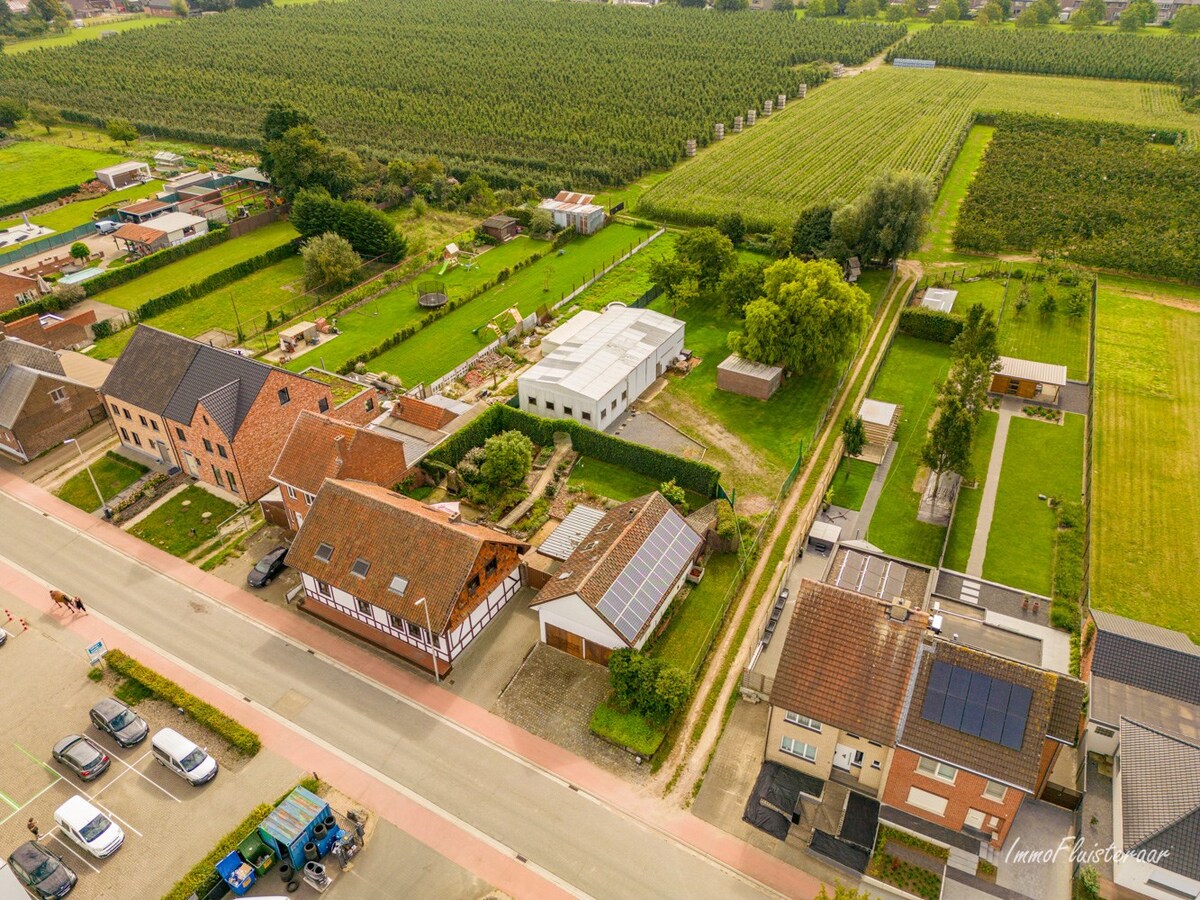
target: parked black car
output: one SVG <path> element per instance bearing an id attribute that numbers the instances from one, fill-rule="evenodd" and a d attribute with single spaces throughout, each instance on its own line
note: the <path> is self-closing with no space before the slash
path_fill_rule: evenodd
<path id="1" fill-rule="evenodd" d="M 90 718 L 94 726 L 101 731 L 111 735 L 121 747 L 132 747 L 145 739 L 149 731 L 147 723 L 124 704 L 114 698 L 106 698 L 94 705 L 90 712 Z"/>
<path id="2" fill-rule="evenodd" d="M 110 758 L 96 743 L 81 735 L 73 734 L 65 737 L 55 744 L 52 751 L 53 758 L 71 769 L 85 782 L 93 780 L 106 771 L 110 764 Z"/>
<path id="3" fill-rule="evenodd" d="M 247 583 L 253 587 L 265 587 L 287 567 L 285 561 L 288 548 L 284 546 L 279 546 L 270 551 L 256 564 L 247 577 Z"/>
<path id="4" fill-rule="evenodd" d="M 48 852 L 35 842 L 30 841 L 21 845 L 8 859 L 9 866 L 14 875 L 23 883 L 34 896 L 46 900 L 63 897 L 70 893 L 77 881 L 77 875 L 57 857 Z"/>

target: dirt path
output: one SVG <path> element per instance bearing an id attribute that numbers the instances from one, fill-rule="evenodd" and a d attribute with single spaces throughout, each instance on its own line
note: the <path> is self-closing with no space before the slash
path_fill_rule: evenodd
<path id="1" fill-rule="evenodd" d="M 652 785 L 667 797 L 682 805 L 690 801 L 693 786 L 702 775 L 723 729 L 725 707 L 740 683 L 739 674 L 745 665 L 752 646 L 747 642 L 739 647 L 698 740 L 692 745 L 690 737 L 706 708 L 706 700 L 722 672 L 722 663 L 737 638 L 738 628 L 756 595 L 763 593 L 763 575 L 773 578 L 775 573 L 766 573 L 766 566 L 777 543 L 782 540 L 790 545 L 801 537 L 787 532 L 789 521 L 809 481 L 817 472 L 817 465 L 824 451 L 840 434 L 839 424 L 844 409 L 858 402 L 858 397 L 849 397 L 849 391 L 864 368 L 875 365 L 886 351 L 887 342 L 879 342 L 873 355 L 860 357 L 850 373 L 812 453 L 781 507 L 769 538 L 764 542 L 756 564 L 747 580 L 696 689 L 696 696 L 681 727 L 680 737 Z M 904 262 L 898 268 L 896 282 L 880 316 L 873 326 L 864 344 L 866 348 L 875 347 L 878 336 L 893 326 L 898 316 L 901 299 L 922 270 L 917 262 Z M 864 380 L 857 393 L 864 393 L 868 382 Z"/>

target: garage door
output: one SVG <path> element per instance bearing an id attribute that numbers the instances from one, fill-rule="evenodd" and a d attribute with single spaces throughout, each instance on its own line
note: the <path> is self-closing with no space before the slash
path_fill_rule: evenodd
<path id="1" fill-rule="evenodd" d="M 584 658 L 584 641 L 580 636 L 547 622 L 546 627 L 546 641 L 548 645 L 578 658 Z"/>

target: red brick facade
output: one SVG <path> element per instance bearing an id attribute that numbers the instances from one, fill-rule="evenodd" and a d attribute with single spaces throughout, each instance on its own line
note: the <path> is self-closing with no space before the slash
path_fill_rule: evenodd
<path id="1" fill-rule="evenodd" d="M 51 373 L 40 374 L 11 429 L 0 428 L 0 447 L 18 457 L 29 461 L 50 448 L 60 445 L 64 439 L 78 434 L 104 417 L 104 408 L 99 392 L 95 389 L 63 379 Z"/>
<path id="2" fill-rule="evenodd" d="M 382 411 L 380 404 L 381 394 L 375 390 L 368 388 L 363 392 L 330 411 L 327 415 L 337 420 L 360 426 L 368 424 L 380 415 Z"/>
<path id="3" fill-rule="evenodd" d="M 985 814 L 980 830 L 996 834 L 991 846 L 998 848 L 1003 845 L 1017 811 L 1026 795 L 1023 791 L 1009 786 L 1002 800 L 998 801 L 983 795 L 989 780 L 961 769 L 957 772 L 952 783 L 917 770 L 922 756 L 897 747 L 894 753 L 881 800 L 885 804 L 958 832 L 967 822 L 967 816 L 972 809 Z M 944 814 L 940 816 L 928 810 L 909 803 L 911 788 L 916 788 L 947 800 Z"/>

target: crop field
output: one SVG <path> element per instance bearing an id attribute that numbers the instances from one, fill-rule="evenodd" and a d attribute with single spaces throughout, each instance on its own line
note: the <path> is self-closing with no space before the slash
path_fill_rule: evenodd
<path id="1" fill-rule="evenodd" d="M 1200 503 L 1200 353 L 1200 291 L 1126 279 L 1102 278 L 1098 300 L 1094 459 L 1093 464 L 1091 603 L 1095 607 L 1189 633 L 1193 640 L 1200 641 L 1200 612 L 1194 582 L 1200 567 L 1200 544 L 1195 523 Z"/>
<path id="2" fill-rule="evenodd" d="M 75 150 L 40 142 L 20 141 L 0 148 L 0 207 L 52 191 L 94 179 L 94 170 L 121 162 L 121 157 L 110 153 L 85 150 Z"/>
<path id="3" fill-rule="evenodd" d="M 1112 32 L 1056 33 L 1042 29 L 965 28 L 952 25 L 935 26 L 921 32 L 889 53 L 889 57 L 903 57 L 935 60 L 938 65 L 1011 72 L 1169 82 L 1200 52 L 1200 41 L 1186 37 L 1170 40 L 1143 40 L 1140 36 Z"/>
<path id="4" fill-rule="evenodd" d="M 258 136 L 265 98 L 284 97 L 310 111 L 337 142 L 389 154 L 434 155 L 492 178 L 598 186 L 623 183 L 683 157 L 685 139 L 708 140 L 714 121 L 725 121 L 778 92 L 793 95 L 799 82 L 815 82 L 817 72 L 797 70 L 797 64 L 818 60 L 865 61 L 905 34 L 903 26 L 805 21 L 779 16 L 712 16 L 702 10 L 491 0 L 356 0 L 233 12 L 135 31 L 50 52 L 0 57 L 0 93 L 48 102 L 99 121 L 118 114 L 142 126 L 190 140 L 245 146 Z"/>
<path id="5" fill-rule="evenodd" d="M 979 258 L 955 252 L 953 236 L 961 204 L 966 196 L 970 185 L 981 163 L 995 131 L 993 126 L 976 125 L 970 129 L 967 138 L 942 184 L 931 213 L 929 234 L 925 244 L 914 257 L 927 267 L 948 263 L 971 262 Z"/>
<path id="6" fill-rule="evenodd" d="M 814 203 L 853 199 L 874 176 L 890 170 L 907 169 L 927 174 L 939 183 L 953 162 L 973 113 L 1013 111 L 1197 131 L 1196 117 L 1183 113 L 1173 88 L 1163 85 L 960 71 L 886 68 L 831 82 L 737 136 L 730 135 L 677 168 L 643 194 L 636 211 L 686 224 L 706 224 L 735 209 L 759 229 L 794 220 L 797 212 Z"/>

